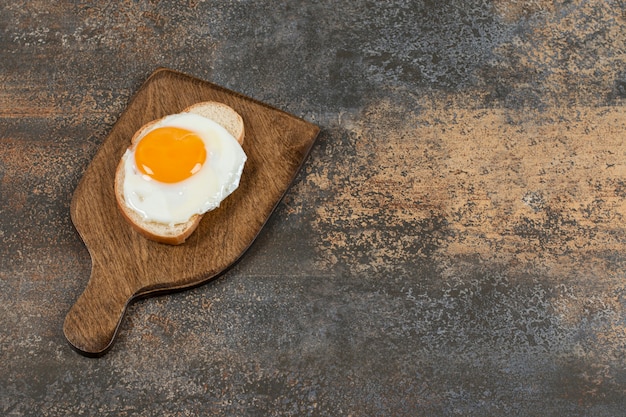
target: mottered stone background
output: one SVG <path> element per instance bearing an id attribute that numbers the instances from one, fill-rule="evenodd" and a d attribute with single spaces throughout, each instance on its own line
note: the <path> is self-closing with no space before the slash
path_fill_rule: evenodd
<path id="1" fill-rule="evenodd" d="M 622 415 L 626 403 L 626 273 L 626 180 L 626 5 L 616 0 L 530 1 L 477 0 L 353 2 L 190 1 L 176 3 L 156 0 L 120 3 L 16 1 L 0 6 L 0 409 L 7 416 L 109 415 L 114 416 L 270 415 L 353 416 Z M 89 256 L 68 218 L 71 195 L 89 162 L 138 87 L 160 65 L 231 88 L 318 124 L 323 129 L 307 163 L 259 238 L 241 261 L 219 280 L 189 291 L 138 301 L 130 306 L 113 349 L 101 359 L 86 359 L 70 349 L 61 332 L 64 316 L 85 286 L 90 272 Z"/>

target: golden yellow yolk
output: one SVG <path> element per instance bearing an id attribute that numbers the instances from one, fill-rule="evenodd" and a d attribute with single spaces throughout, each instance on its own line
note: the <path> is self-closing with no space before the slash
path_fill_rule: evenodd
<path id="1" fill-rule="evenodd" d="M 161 127 L 151 131 L 140 140 L 135 149 L 135 161 L 138 168 L 141 172 L 157 181 L 168 183 L 175 183 L 188 178 L 199 170 L 206 159 L 206 151 L 204 143 L 201 138 L 191 131 L 176 127 Z"/>

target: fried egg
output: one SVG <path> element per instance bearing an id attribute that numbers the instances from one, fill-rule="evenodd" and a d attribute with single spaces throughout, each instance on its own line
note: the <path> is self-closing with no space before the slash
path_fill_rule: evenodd
<path id="1" fill-rule="evenodd" d="M 135 145 L 126 151 L 122 158 L 124 169 L 123 189 L 125 204 L 130 208 L 141 215 L 144 220 L 171 225 L 187 222 L 194 214 L 203 214 L 218 207 L 222 201 L 239 186 L 240 179 L 247 157 L 241 146 L 233 136 L 222 126 L 210 119 L 193 113 L 183 113 L 168 116 L 158 121 L 144 132 Z"/>

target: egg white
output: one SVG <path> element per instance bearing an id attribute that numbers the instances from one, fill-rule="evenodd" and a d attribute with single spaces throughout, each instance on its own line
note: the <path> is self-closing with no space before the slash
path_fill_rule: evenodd
<path id="1" fill-rule="evenodd" d="M 194 214 L 202 214 L 219 207 L 220 203 L 239 186 L 240 179 L 247 157 L 240 144 L 224 127 L 209 119 L 193 113 L 182 113 L 165 117 L 145 132 L 142 136 L 157 128 L 167 126 L 182 128 L 195 132 L 203 141 L 207 152 L 206 161 L 199 170 L 190 177 L 177 183 L 165 183 L 157 181 L 140 172 L 135 162 L 134 147 L 126 151 L 122 158 L 125 172 L 123 184 L 124 198 L 127 205 L 142 216 L 145 220 L 172 225 L 188 221 Z"/>

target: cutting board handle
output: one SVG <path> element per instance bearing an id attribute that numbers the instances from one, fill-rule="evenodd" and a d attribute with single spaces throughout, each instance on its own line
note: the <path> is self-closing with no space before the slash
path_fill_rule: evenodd
<path id="1" fill-rule="evenodd" d="M 101 356 L 110 348 L 129 301 L 133 298 L 136 290 L 125 284 L 123 280 L 115 280 L 115 288 L 111 288 L 112 280 L 110 276 L 111 272 L 100 265 L 93 264 L 90 279 L 85 289 L 66 316 L 63 327 L 63 331 L 70 344 L 81 353 L 88 356 Z"/>

